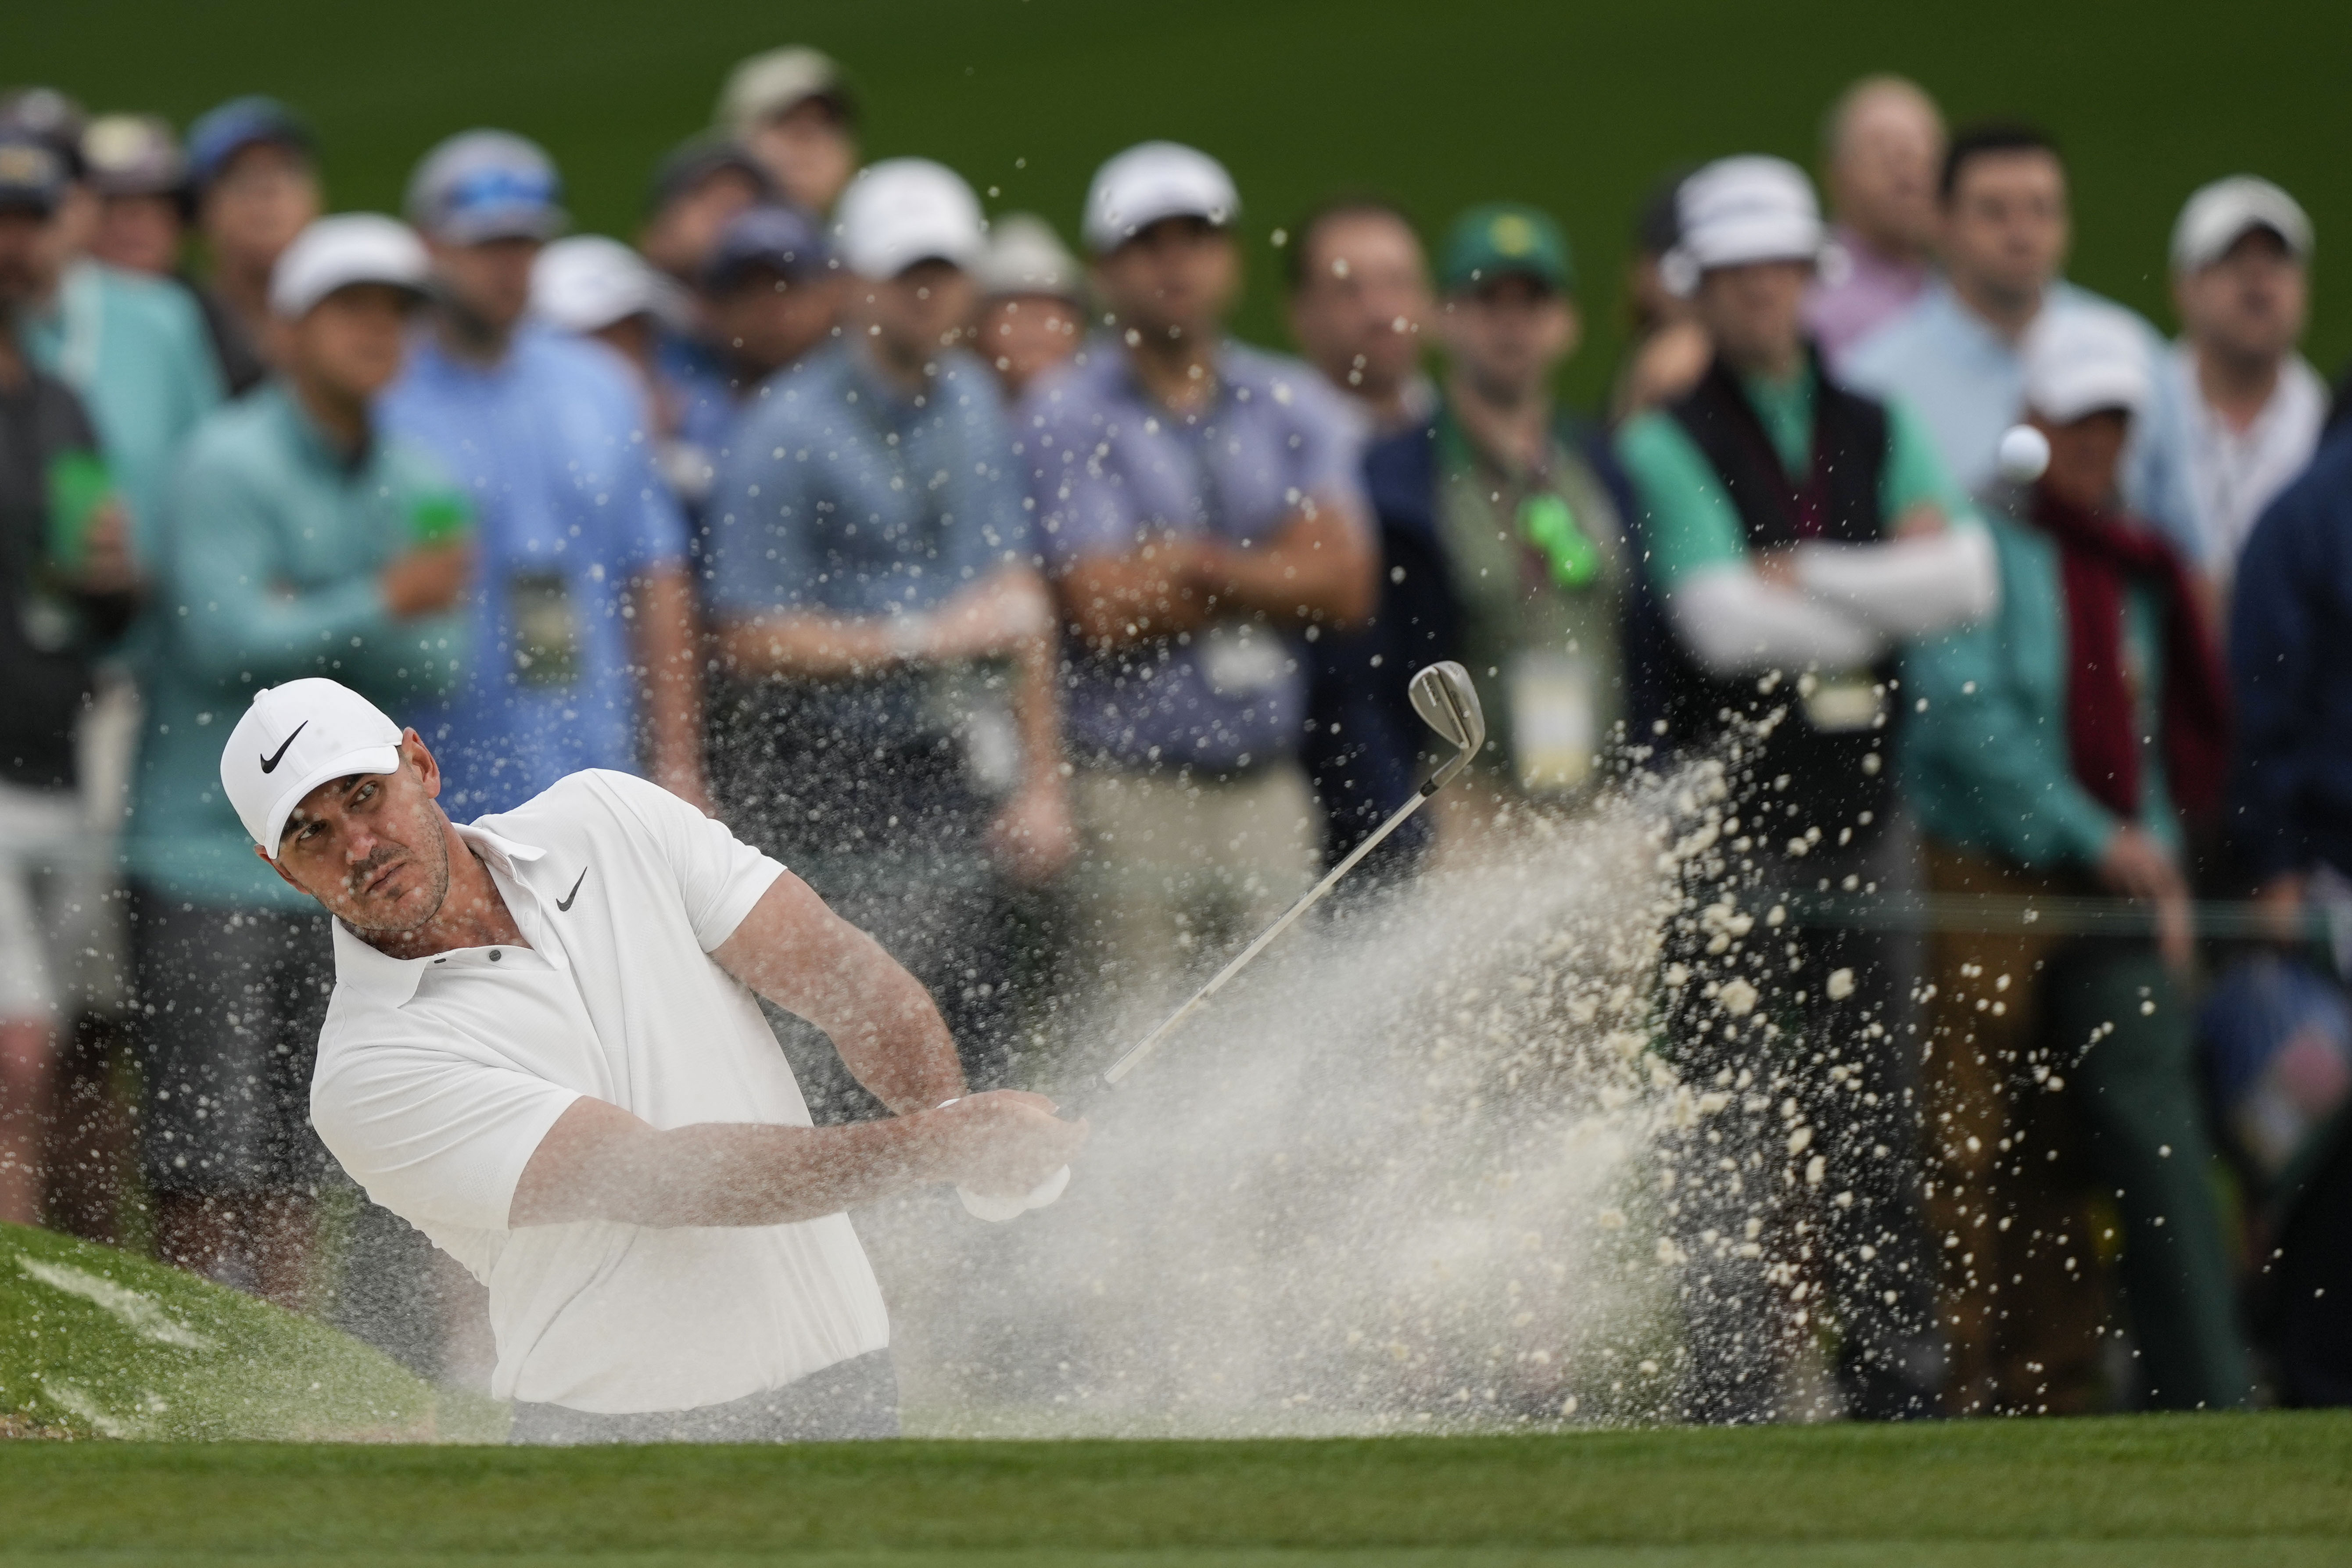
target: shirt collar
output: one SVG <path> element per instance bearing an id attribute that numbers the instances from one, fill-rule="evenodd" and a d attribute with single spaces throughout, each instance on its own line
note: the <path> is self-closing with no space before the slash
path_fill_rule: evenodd
<path id="1" fill-rule="evenodd" d="M 412 999 L 425 969 L 434 962 L 435 955 L 405 959 L 393 957 L 370 945 L 339 918 L 331 922 L 338 988 L 347 987 L 364 998 L 396 1009 Z M 480 854 L 486 863 L 512 882 L 520 883 L 515 866 L 541 859 L 545 850 L 506 838 L 488 830 L 469 824 L 452 824 L 459 837 Z"/>
<path id="2" fill-rule="evenodd" d="M 1136 369 L 1133 354 L 1117 337 L 1106 334 L 1097 339 L 1108 354 L 1116 354 L 1118 383 L 1128 399 L 1155 418 L 1196 425 L 1221 411 L 1234 399 L 1235 390 L 1230 341 L 1221 338 L 1209 358 L 1214 383 L 1209 402 L 1197 410 L 1181 412 L 1171 409 L 1145 384 Z"/>
<path id="3" fill-rule="evenodd" d="M 266 393 L 273 398 L 299 448 L 310 461 L 346 478 L 363 472 L 373 457 L 375 444 L 373 420 L 356 452 L 347 452 L 330 437 L 304 404 L 291 385 L 275 379 L 269 383 Z"/>

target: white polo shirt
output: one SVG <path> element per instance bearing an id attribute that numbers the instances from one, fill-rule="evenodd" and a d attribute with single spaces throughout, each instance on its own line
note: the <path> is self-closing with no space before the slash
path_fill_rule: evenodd
<path id="1" fill-rule="evenodd" d="M 321 1037 L 312 1090 L 312 1120 L 328 1147 L 375 1201 L 415 1224 L 488 1286 L 498 1349 L 495 1396 L 608 1414 L 696 1408 L 780 1386 L 889 1342 L 880 1290 L 846 1214 L 766 1228 L 655 1228 L 600 1221 L 509 1228 L 509 1212 L 521 1172 L 549 1129 L 580 1094 L 612 1102 L 663 1130 L 700 1123 L 812 1124 L 795 1080 L 751 993 L 710 958 L 783 869 L 659 787 L 616 772 L 573 773 L 522 807 L 456 830 L 478 852 L 530 946 L 470 948 L 409 961 L 386 956 L 336 923 L 337 982 Z"/>

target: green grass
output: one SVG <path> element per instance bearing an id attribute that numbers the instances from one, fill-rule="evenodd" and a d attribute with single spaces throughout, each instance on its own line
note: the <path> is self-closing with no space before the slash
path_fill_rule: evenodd
<path id="1" fill-rule="evenodd" d="M 0 1454 L 0 1557 L 128 1562 L 518 1563 L 584 1557 L 613 1565 L 782 1560 L 799 1563 L 1644 1563 L 2203 1564 L 2255 1563 L 2265 1568 L 2352 1562 L 2352 1414 L 1588 1433 L 1549 1437 L 1216 1443 L 906 1443 L 777 1449 L 661 1448 L 625 1450 L 19 1444 Z"/>
<path id="2" fill-rule="evenodd" d="M 0 1422 L 11 1427 L 87 1437 L 343 1440 L 396 1440 L 497 1434 L 501 1419 L 488 1402 L 440 1395 L 381 1354 L 323 1325 L 186 1274 L 124 1253 L 33 1229 L 0 1224 Z M 0 1546 L 5 1546 L 9 1511 L 0 1507 Z"/>
<path id="3" fill-rule="evenodd" d="M 2163 246 L 2178 206 L 2197 183 L 2245 168 L 2279 179 L 2311 206 L 2320 239 L 2314 358 L 2331 373 L 2352 349 L 2352 271 L 2332 260 L 2352 239 L 2352 188 L 2338 166 L 2352 136 L 2352 99 L 2339 78 L 2352 49 L 2352 10 L 2332 0 L 1973 0 L 1959 5 L 1887 5 L 1884 0 L 1622 0 L 1608 5 L 1498 0 L 1204 0 L 1177 7 L 1129 0 L 803 0 L 793 6 L 614 0 L 409 0 L 393 6 L 279 0 L 79 0 L 12 8 L 2 78 L 54 80 L 101 109 L 152 108 L 184 120 L 233 92 L 267 89 L 303 107 L 322 131 L 335 202 L 388 208 L 430 141 L 472 123 L 507 124 L 544 141 L 563 165 L 583 225 L 627 233 L 654 159 L 706 120 L 727 65 L 748 51 L 796 38 L 835 51 L 861 79 L 872 152 L 940 156 L 1006 206 L 1034 207 L 1072 229 L 1089 172 L 1110 151 L 1150 135 L 1193 139 L 1232 164 L 1243 193 L 1254 276 L 1244 330 L 1281 340 L 1270 233 L 1336 187 L 1383 189 L 1433 229 L 1469 203 L 1506 196 L 1548 204 L 1564 218 L 1582 263 L 1594 339 L 1566 372 L 1570 394 L 1589 404 L 1605 382 L 1621 340 L 1617 284 L 1633 208 L 1667 166 L 1737 151 L 1774 151 L 1811 163 L 1821 110 L 1843 84 L 1866 70 L 1896 68 L 1920 78 L 1957 117 L 2021 113 L 2046 121 L 2064 141 L 2077 174 L 2077 277 L 2167 321 Z"/>

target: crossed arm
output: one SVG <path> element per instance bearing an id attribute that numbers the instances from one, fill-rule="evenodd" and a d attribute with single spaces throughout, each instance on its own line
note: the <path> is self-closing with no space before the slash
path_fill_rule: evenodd
<path id="1" fill-rule="evenodd" d="M 1188 632 L 1233 611 L 1261 613 L 1281 623 L 1325 622 L 1343 624 L 1369 615 L 1375 601 L 1377 564 L 1369 530 L 1348 502 L 1327 500 L 1293 510 L 1267 542 L 1248 548 L 1208 537 L 1164 535 L 1128 554 L 1090 556 L 1072 565 L 1059 580 L 1066 617 L 1080 637 L 1097 647 Z"/>
<path id="2" fill-rule="evenodd" d="M 1027 1192 L 1074 1155 L 1086 1137 L 1085 1124 L 1059 1122 L 1040 1096 L 1005 1091 L 970 1096 L 947 1028 L 924 988 L 866 934 L 837 917 L 797 876 L 782 873 L 713 957 L 739 981 L 825 1030 L 852 1072 L 895 1113 L 887 1119 L 828 1128 L 709 1123 L 662 1131 L 617 1105 L 583 1096 L 556 1121 L 527 1165 L 512 1199 L 509 1222 L 516 1228 L 593 1219 L 660 1227 L 772 1225 L 817 1218 L 920 1185 L 953 1181 L 995 1196 Z"/>

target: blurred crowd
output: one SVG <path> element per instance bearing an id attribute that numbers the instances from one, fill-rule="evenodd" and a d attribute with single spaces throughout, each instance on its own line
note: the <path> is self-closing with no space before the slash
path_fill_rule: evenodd
<path id="1" fill-rule="evenodd" d="M 1613 778 L 1712 758 L 1730 781 L 1660 964 L 1657 1051 L 1702 1097 L 1660 1218 L 1683 1257 L 1689 1419 L 1774 1419 L 1802 1356 L 1825 1356 L 1842 1409 L 1862 1417 L 2352 1401 L 2352 1019 L 2340 984 L 2352 915 L 2351 593 L 2352 442 L 2328 439 L 2329 388 L 2302 355 L 2313 227 L 2292 193 L 2248 174 L 2186 192 L 2166 257 L 2177 335 L 2070 280 L 2067 161 L 2028 123 L 1948 127 L 1915 83 L 1868 78 L 1827 109 L 1818 172 L 1755 154 L 1673 172 L 1635 216 L 1630 341 L 1603 419 L 1561 407 L 1554 385 L 1584 338 L 1589 277 L 1540 204 L 1487 201 L 1430 233 L 1377 193 L 1343 193 L 1275 229 L 1295 358 L 1233 338 L 1244 197 L 1209 151 L 1153 141 L 1100 165 L 1075 234 L 983 203 L 940 162 L 861 159 L 857 97 L 833 60 L 789 47 L 740 63 L 708 130 L 660 159 L 633 237 L 572 234 L 559 169 L 524 136 L 470 129 L 424 152 L 399 215 L 323 213 L 321 145 L 294 109 L 247 96 L 175 128 L 26 88 L 0 108 L 0 1218 L 123 1240 L 292 1307 L 331 1296 L 335 1257 L 430 1272 L 378 1210 L 321 1240 L 340 1179 L 308 1124 L 309 1068 L 334 977 L 327 917 L 257 859 L 219 786 L 219 744 L 258 687 L 329 674 L 418 729 L 441 759 L 453 817 L 504 811 L 582 768 L 643 773 L 792 866 L 932 988 L 981 1086 L 1053 1078 L 1101 1031 L 1143 1023 L 1404 800 L 1427 765 L 1405 678 L 1439 657 L 1470 668 L 1493 724 L 1479 783 L 1381 852 L 1375 884 L 1507 852 L 1514 814 L 1575 813 Z M 779 1018 L 821 1119 L 874 1110 Z"/>

